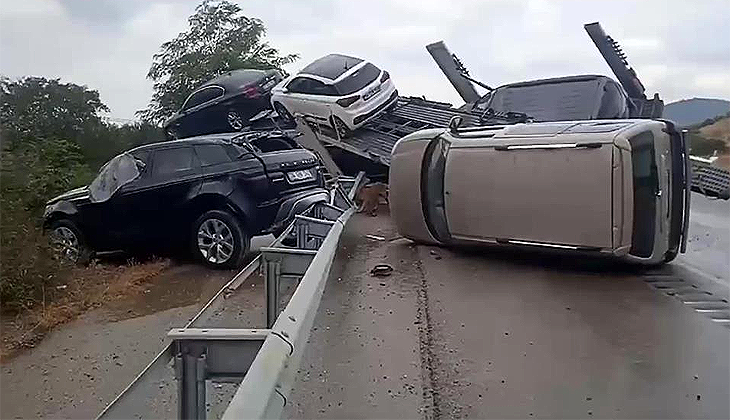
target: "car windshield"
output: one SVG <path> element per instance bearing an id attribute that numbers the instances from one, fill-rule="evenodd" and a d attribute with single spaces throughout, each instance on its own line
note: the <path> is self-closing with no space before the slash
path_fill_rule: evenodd
<path id="1" fill-rule="evenodd" d="M 122 186 L 138 177 L 140 173 L 136 160 L 132 155 L 125 153 L 119 155 L 112 159 L 103 166 L 97 176 L 92 182 L 89 187 L 90 198 L 94 202 L 102 202 L 107 200 Z"/>
<path id="2" fill-rule="evenodd" d="M 539 83 L 499 87 L 481 99 L 476 108 L 483 111 L 490 107 L 497 112 L 519 112 L 528 114 L 538 121 L 584 120 L 593 118 L 596 105 L 596 91 L 598 82 L 594 79 L 584 80 L 565 81 L 560 83 Z"/>

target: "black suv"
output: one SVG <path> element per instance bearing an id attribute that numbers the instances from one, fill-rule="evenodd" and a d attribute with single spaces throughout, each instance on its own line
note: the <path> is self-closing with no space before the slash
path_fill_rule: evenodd
<path id="1" fill-rule="evenodd" d="M 239 265 L 248 249 L 251 236 L 268 232 L 279 233 L 296 214 L 305 210 L 314 203 L 328 199 L 319 161 L 312 152 L 299 148 L 293 148 L 288 139 L 274 139 L 232 133 L 197 137 L 142 146 L 116 156 L 103 166 L 97 176 L 89 186 L 70 191 L 48 202 L 44 215 L 44 228 L 50 232 L 51 244 L 59 255 L 68 260 L 86 262 L 94 251 L 102 251 L 176 245 L 189 246 L 198 258 L 211 266 L 228 267 Z"/>

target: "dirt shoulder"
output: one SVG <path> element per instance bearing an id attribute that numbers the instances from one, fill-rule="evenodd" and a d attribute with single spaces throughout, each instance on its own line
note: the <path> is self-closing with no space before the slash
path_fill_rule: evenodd
<path id="1" fill-rule="evenodd" d="M 213 294 L 234 275 L 235 271 L 209 269 L 200 265 L 161 260 L 143 264 L 122 266 L 98 266 L 78 270 L 75 284 L 67 284 L 68 297 L 47 306 L 13 319 L 3 319 L 3 346 L 9 350 L 2 364 L 0 418 L 93 418 L 134 378 L 162 347 L 167 331 L 185 324 Z"/>
<path id="2" fill-rule="evenodd" d="M 93 264 L 88 267 L 76 267 L 62 274 L 65 279 L 43 291 L 42 301 L 34 307 L 14 314 L 3 314 L 0 318 L 0 325 L 2 329 L 2 346 L 0 350 L 0 359 L 4 362 L 24 349 L 33 348 L 53 328 L 72 320 L 87 311 L 111 301 L 120 300 L 145 292 L 156 277 L 170 267 L 171 262 L 167 260 L 157 260 L 141 264 L 131 262 L 126 264 Z"/>

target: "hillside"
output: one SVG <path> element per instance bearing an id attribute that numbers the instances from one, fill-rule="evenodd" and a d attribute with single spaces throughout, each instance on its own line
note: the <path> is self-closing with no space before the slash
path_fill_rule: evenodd
<path id="1" fill-rule="evenodd" d="M 730 112 L 730 101 L 719 99 L 697 98 L 692 98 L 667 104 L 665 107 L 663 117 L 673 121 L 683 127 L 698 124 L 708 119 Z"/>
<path id="2" fill-rule="evenodd" d="M 725 145 L 725 153 L 720 153 L 716 165 L 730 170 L 730 154 L 727 153 L 730 151 L 730 116 L 726 116 L 708 125 L 703 126 L 699 128 L 699 132 L 702 137 L 706 139 L 723 141 Z"/>

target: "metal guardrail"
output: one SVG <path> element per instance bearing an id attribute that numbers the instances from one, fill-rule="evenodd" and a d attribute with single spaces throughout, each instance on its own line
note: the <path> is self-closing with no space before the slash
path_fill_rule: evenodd
<path id="1" fill-rule="evenodd" d="M 97 419 L 120 418 L 153 418 L 170 417 L 170 409 L 161 401 L 173 394 L 168 388 L 177 388 L 177 418 L 205 418 L 207 413 L 208 382 L 236 382 L 244 378 L 224 414 L 224 418 L 267 418 L 280 416 L 294 380 L 319 304 L 340 237 L 346 223 L 354 211 L 353 199 L 365 180 L 363 172 L 355 178 L 340 177 L 331 189 L 329 203 L 317 203 L 304 214 L 298 215 L 285 231 L 258 255 L 214 296 L 185 327 L 171 330 L 168 334 L 169 343 L 139 375 L 103 410 Z M 266 328 L 249 329 L 233 328 L 204 328 L 205 322 L 243 282 L 261 268 L 265 276 Z M 287 277 L 300 281 L 285 309 L 279 314 L 280 281 Z M 172 364 L 175 382 L 170 381 Z"/>
<path id="2" fill-rule="evenodd" d="M 705 195 L 725 199 L 730 199 L 730 171 L 711 165 L 707 160 L 690 155 L 690 161 L 692 169 L 692 173 L 691 186 L 692 190 L 699 192 Z"/>

